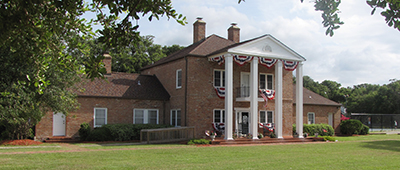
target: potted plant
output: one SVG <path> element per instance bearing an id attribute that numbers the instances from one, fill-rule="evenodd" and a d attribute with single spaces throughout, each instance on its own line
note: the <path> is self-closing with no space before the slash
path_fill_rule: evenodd
<path id="1" fill-rule="evenodd" d="M 209 131 L 207 130 L 205 133 L 206 135 L 210 137 L 213 142 L 217 134 L 215 133 L 217 132 Z"/>

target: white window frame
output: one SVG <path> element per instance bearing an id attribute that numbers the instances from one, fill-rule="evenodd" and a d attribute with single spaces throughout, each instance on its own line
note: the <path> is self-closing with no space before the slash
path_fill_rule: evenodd
<path id="1" fill-rule="evenodd" d="M 260 116 L 259 118 L 259 122 L 262 123 L 274 123 L 274 112 L 269 110 L 260 110 L 259 113 L 260 113 L 259 116 Z M 261 118 L 262 118 L 261 112 L 262 112 L 266 113 L 264 115 L 265 122 L 261 122 Z M 272 122 L 268 122 L 268 114 L 271 114 L 272 120 Z"/>
<path id="2" fill-rule="evenodd" d="M 141 109 L 137 108 L 139 109 L 134 109 L 133 112 L 133 124 L 138 124 L 140 123 L 136 123 L 135 120 L 136 115 L 136 111 L 142 110 L 143 112 L 143 124 L 149 124 L 149 111 L 156 111 L 157 113 L 157 117 L 156 124 L 159 124 L 159 110 L 157 109 Z"/>
<path id="3" fill-rule="evenodd" d="M 213 122 L 216 123 L 225 123 L 225 110 L 223 109 L 214 109 L 213 112 Z M 215 117 L 216 119 L 215 115 L 216 111 L 219 111 L 220 113 L 220 114 L 219 120 L 221 121 L 217 122 L 215 121 Z"/>
<path id="4" fill-rule="evenodd" d="M 307 115 L 307 123 L 310 124 L 315 124 L 315 113 L 311 112 L 308 112 Z M 312 122 L 310 122 L 310 115 L 312 119 Z"/>
<path id="5" fill-rule="evenodd" d="M 97 110 L 104 110 L 105 112 L 105 121 L 104 121 L 106 125 L 107 123 L 107 115 L 108 111 L 107 108 L 94 108 L 93 123 L 94 123 L 93 126 L 96 127 L 102 127 L 102 125 L 97 125 L 96 122 L 96 114 Z"/>
<path id="6" fill-rule="evenodd" d="M 171 113 L 170 116 L 170 125 L 172 125 L 176 127 L 180 127 L 181 126 L 181 122 L 182 114 L 181 109 L 172 109 L 170 113 Z M 173 122 L 173 117 L 175 117 L 175 124 L 171 123 Z M 179 117 L 179 122 L 178 119 L 178 111 L 180 112 Z"/>
<path id="7" fill-rule="evenodd" d="M 264 86 L 267 87 L 264 89 L 270 89 L 270 90 L 274 89 L 274 76 L 273 74 L 265 73 L 260 73 L 259 76 L 259 87 L 261 90 L 261 76 L 264 75 L 265 77 L 265 82 Z M 271 87 L 268 87 L 268 76 L 271 76 L 272 78 Z"/>
<path id="8" fill-rule="evenodd" d="M 225 70 L 221 69 L 214 69 L 213 72 L 213 81 L 214 87 L 225 87 Z M 216 71 L 220 72 L 220 78 L 219 76 L 220 81 L 219 84 L 221 85 L 217 86 L 216 83 L 216 77 L 215 72 L 218 72 Z"/>
<path id="9" fill-rule="evenodd" d="M 176 69 L 176 89 L 178 89 L 182 88 L 182 69 L 178 69 L 177 71 Z"/>

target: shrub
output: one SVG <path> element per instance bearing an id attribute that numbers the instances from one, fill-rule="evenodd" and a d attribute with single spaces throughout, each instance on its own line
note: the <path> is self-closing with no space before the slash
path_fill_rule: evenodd
<path id="1" fill-rule="evenodd" d="M 369 127 L 363 124 L 362 129 L 360 131 L 359 135 L 365 135 L 369 134 Z"/>
<path id="2" fill-rule="evenodd" d="M 82 123 L 80 126 L 80 128 L 78 132 L 79 132 L 80 140 L 84 141 L 89 135 L 91 131 L 91 128 L 89 124 L 87 123 Z"/>
<path id="3" fill-rule="evenodd" d="M 313 135 L 316 133 L 317 133 L 322 136 L 332 136 L 334 135 L 334 131 L 333 127 L 327 124 L 303 124 L 303 133 L 306 133 L 312 136 Z M 293 134 L 297 133 L 296 132 L 296 125 L 293 125 Z"/>
<path id="4" fill-rule="evenodd" d="M 88 135 L 83 139 L 81 135 L 82 140 L 93 141 L 123 141 L 140 140 L 140 131 L 143 129 L 153 129 L 171 127 L 173 126 L 168 125 L 164 125 L 144 124 L 107 124 L 88 132 Z M 84 133 L 88 131 L 83 130 L 82 125 L 81 124 L 81 128 L 79 132 L 79 134 L 82 128 L 83 134 Z M 87 125 L 90 130 L 90 127 L 87 123 Z M 86 127 L 86 125 L 83 126 Z"/>
<path id="5" fill-rule="evenodd" d="M 335 138 L 330 136 L 320 136 L 324 138 L 324 141 L 335 141 Z"/>
<path id="6" fill-rule="evenodd" d="M 186 144 L 192 145 L 195 144 L 210 144 L 211 142 L 211 141 L 204 139 L 193 139 L 191 140 Z"/>
<path id="7" fill-rule="evenodd" d="M 360 133 L 363 127 L 363 123 L 362 125 L 361 121 L 353 119 L 349 119 L 349 120 L 342 121 L 340 124 L 340 132 L 343 134 L 349 135 L 358 134 Z"/>

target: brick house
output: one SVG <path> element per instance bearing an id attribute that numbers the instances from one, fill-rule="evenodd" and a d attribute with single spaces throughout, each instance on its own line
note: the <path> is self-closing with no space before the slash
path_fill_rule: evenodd
<path id="1" fill-rule="evenodd" d="M 331 124 L 337 132 L 340 121 L 340 104 L 329 100 L 302 87 L 302 69 L 305 58 L 294 51 L 272 36 L 267 34 L 250 40 L 240 42 L 240 28 L 234 23 L 228 30 L 228 39 L 215 35 L 205 36 L 206 24 L 200 17 L 193 25 L 193 44 L 158 61 L 141 69 L 141 74 L 111 73 L 111 57 L 106 57 L 105 63 L 109 72 L 107 78 L 109 83 L 103 80 L 98 80 L 79 85 L 87 90 L 83 92 L 78 91 L 78 101 L 81 106 L 79 110 L 72 113 L 62 123 L 63 115 L 48 113 L 36 127 L 36 135 L 39 139 L 58 135 L 62 136 L 77 137 L 80 123 L 89 122 L 94 128 L 103 124 L 122 123 L 147 123 L 168 124 L 176 126 L 194 126 L 196 130 L 194 135 L 198 138 L 204 137 L 204 131 L 213 129 L 212 123 L 223 123 L 225 127 L 224 136 L 226 140 L 232 140 L 234 134 L 257 134 L 261 129 L 258 123 L 274 123 L 276 134 L 278 138 L 292 135 L 292 124 L 297 124 L 297 131 L 301 137 L 303 123 L 324 123 Z M 297 85 L 293 85 L 292 75 L 296 71 Z M 58 134 L 56 126 L 65 127 L 65 131 Z M 264 97 L 260 94 L 260 89 L 265 90 Z M 253 135 L 254 140 L 258 135 Z"/>

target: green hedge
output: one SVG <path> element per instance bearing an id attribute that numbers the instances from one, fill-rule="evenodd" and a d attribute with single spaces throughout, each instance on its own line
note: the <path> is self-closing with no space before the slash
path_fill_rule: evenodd
<path id="1" fill-rule="evenodd" d="M 348 120 L 342 121 L 340 124 L 340 132 L 343 134 L 349 135 L 358 134 L 362 133 L 363 127 L 363 123 L 362 125 L 361 121 L 354 119 L 350 119 Z M 365 128 L 364 131 L 365 133 Z M 369 128 L 368 129 L 369 131 Z"/>
<path id="2" fill-rule="evenodd" d="M 303 133 L 307 133 L 308 135 L 312 136 L 316 133 L 317 133 L 322 136 L 332 136 L 334 135 L 334 131 L 333 127 L 327 124 L 303 124 Z M 293 134 L 297 133 L 296 132 L 296 126 L 297 125 L 293 124 Z"/>
<path id="3" fill-rule="evenodd" d="M 204 139 L 193 139 L 191 140 L 186 144 L 192 145 L 195 144 L 210 144 L 211 142 L 211 141 Z"/>
<path id="4" fill-rule="evenodd" d="M 91 141 L 123 141 L 140 140 L 140 131 L 143 129 L 153 129 L 162 128 L 173 127 L 169 125 L 165 125 L 143 124 L 111 124 L 103 125 L 102 127 L 96 128 L 90 131 L 87 130 L 87 126 L 83 124 L 82 123 L 80 131 L 79 129 L 80 135 L 82 140 Z M 83 135 L 82 137 L 81 135 L 81 130 Z M 87 137 L 85 138 L 86 133 Z"/>

